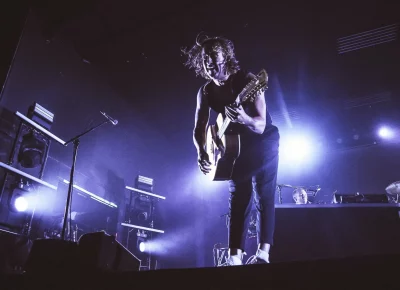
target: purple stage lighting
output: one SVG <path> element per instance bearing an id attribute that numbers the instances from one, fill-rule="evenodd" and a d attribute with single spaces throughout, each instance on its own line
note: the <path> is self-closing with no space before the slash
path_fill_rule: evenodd
<path id="1" fill-rule="evenodd" d="M 312 147 L 307 137 L 302 137 L 297 136 L 295 137 L 287 138 L 282 141 L 281 150 L 281 154 L 283 159 L 288 159 L 288 161 L 300 161 L 308 157 L 311 153 L 311 149 Z"/>
<path id="2" fill-rule="evenodd" d="M 145 252 L 146 250 L 146 246 L 145 242 L 140 242 L 139 247 L 140 252 Z"/>
<path id="3" fill-rule="evenodd" d="M 381 138 L 386 139 L 390 139 L 394 137 L 394 131 L 390 128 L 386 126 L 384 126 L 379 129 L 378 134 Z"/>
<path id="4" fill-rule="evenodd" d="M 14 204 L 15 209 L 19 212 L 23 212 L 27 210 L 28 208 L 28 202 L 26 198 L 22 196 L 20 196 L 15 199 Z"/>

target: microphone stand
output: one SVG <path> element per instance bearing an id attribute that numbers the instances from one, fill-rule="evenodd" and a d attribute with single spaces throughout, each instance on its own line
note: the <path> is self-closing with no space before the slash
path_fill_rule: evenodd
<path id="1" fill-rule="evenodd" d="M 110 119 L 105 121 L 93 127 L 74 137 L 68 141 L 64 144 L 66 146 L 71 143 L 75 144 L 74 145 L 73 152 L 73 159 L 71 168 L 70 173 L 69 187 L 68 190 L 67 198 L 64 215 L 63 225 L 62 229 L 61 238 L 63 240 L 65 240 L 65 234 L 67 226 L 68 215 L 70 211 L 72 194 L 73 188 L 74 176 L 77 154 L 80 141 L 80 139 L 79 138 L 83 136 L 97 128 L 107 123 L 111 123 Z"/>

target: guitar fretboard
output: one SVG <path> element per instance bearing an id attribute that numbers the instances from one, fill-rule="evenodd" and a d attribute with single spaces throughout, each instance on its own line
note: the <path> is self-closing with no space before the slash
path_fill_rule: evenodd
<path id="1" fill-rule="evenodd" d="M 236 99 L 235 103 L 239 106 L 250 98 L 256 91 L 254 91 L 254 90 L 259 82 L 258 78 L 256 76 L 241 92 Z M 218 132 L 218 138 L 222 138 L 231 121 L 230 120 L 229 118 L 225 118 L 225 119 L 221 127 Z"/>

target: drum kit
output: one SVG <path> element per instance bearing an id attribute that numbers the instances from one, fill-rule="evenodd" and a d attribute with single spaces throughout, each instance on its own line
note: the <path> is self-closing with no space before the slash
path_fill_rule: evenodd
<path id="1" fill-rule="evenodd" d="M 396 181 L 387 186 L 386 189 L 385 188 L 387 194 L 390 201 L 394 203 L 398 203 L 399 202 L 400 188 L 400 181 Z"/>
<path id="2" fill-rule="evenodd" d="M 315 197 L 317 194 L 321 189 L 322 188 L 318 185 L 312 186 L 294 186 L 286 184 L 278 184 L 277 186 L 279 203 L 282 204 L 282 188 L 289 188 L 293 189 L 292 195 L 294 200 L 296 204 L 306 204 L 310 203 L 309 201 L 309 197 Z"/>
<path id="3" fill-rule="evenodd" d="M 311 203 L 308 197 L 312 197 L 314 198 L 321 189 L 320 185 L 312 186 L 296 186 L 285 184 L 277 184 L 277 189 L 279 204 L 282 204 L 282 188 L 288 188 L 293 189 L 292 194 L 293 199 L 296 204 L 307 204 Z M 386 190 L 387 196 L 389 203 L 399 203 L 400 189 L 400 181 L 396 181 L 387 186 L 385 190 Z"/>

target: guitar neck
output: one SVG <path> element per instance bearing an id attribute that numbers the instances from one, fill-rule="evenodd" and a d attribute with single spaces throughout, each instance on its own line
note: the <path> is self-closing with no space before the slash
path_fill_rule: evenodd
<path id="1" fill-rule="evenodd" d="M 259 85 L 260 81 L 256 76 L 249 84 L 245 86 L 243 90 L 240 92 L 235 101 L 235 103 L 238 107 L 253 97 L 257 90 L 259 90 L 260 88 L 256 88 L 261 86 L 261 90 L 266 85 L 260 86 Z M 217 134 L 219 138 L 222 138 L 226 131 L 230 123 L 230 119 L 226 117 Z M 263 79 L 267 79 L 267 76 L 265 71 L 261 71 L 266 75 Z"/>

